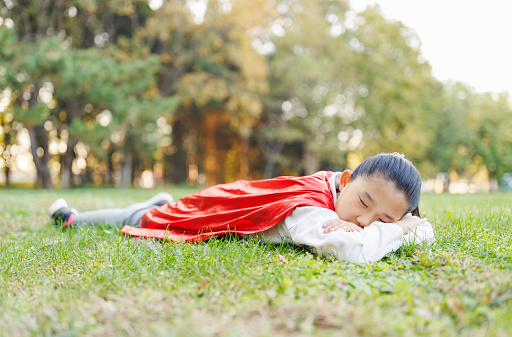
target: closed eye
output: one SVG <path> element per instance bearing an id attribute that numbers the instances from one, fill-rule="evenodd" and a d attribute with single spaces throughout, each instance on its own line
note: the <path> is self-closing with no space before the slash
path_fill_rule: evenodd
<path id="1" fill-rule="evenodd" d="M 368 208 L 368 207 L 363 201 L 361 198 L 359 198 L 362 205 L 366 208 Z"/>

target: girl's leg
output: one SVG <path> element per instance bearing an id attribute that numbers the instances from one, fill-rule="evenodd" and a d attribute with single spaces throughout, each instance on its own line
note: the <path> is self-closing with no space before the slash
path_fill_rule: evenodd
<path id="1" fill-rule="evenodd" d="M 126 208 L 118 209 L 106 209 L 76 213 L 76 216 L 71 215 L 68 220 L 68 225 L 89 226 L 87 225 L 103 224 L 121 227 L 125 225 L 129 225 L 135 227 L 140 227 L 143 214 L 149 209 L 160 206 L 167 203 L 173 202 L 173 197 L 165 191 L 154 196 L 147 201 L 130 205 Z"/>
<path id="2" fill-rule="evenodd" d="M 130 225 L 136 227 L 140 227 L 141 220 L 144 213 L 150 209 L 173 201 L 172 195 L 164 192 L 156 195 L 150 199 L 144 202 L 133 204 L 126 208 L 118 209 L 104 209 L 79 213 L 76 210 L 70 209 L 65 200 L 61 198 L 57 200 L 49 206 L 46 212 L 54 220 L 56 225 L 62 224 L 65 227 L 74 225 L 81 226 L 87 226 L 101 224 L 116 226 Z"/>
<path id="3" fill-rule="evenodd" d="M 82 212 L 73 214 L 68 218 L 67 223 L 69 225 L 82 227 L 100 224 L 115 226 L 121 227 L 125 225 L 129 225 L 135 227 L 140 227 L 142 217 L 145 212 L 150 209 L 159 206 L 155 205 L 142 208 L 109 209 Z"/>

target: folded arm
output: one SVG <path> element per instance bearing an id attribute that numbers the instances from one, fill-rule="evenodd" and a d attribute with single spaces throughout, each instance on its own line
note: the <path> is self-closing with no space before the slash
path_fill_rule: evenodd
<path id="1" fill-rule="evenodd" d="M 404 236 L 404 229 L 408 226 L 400 226 L 400 224 L 376 222 L 361 230 L 356 230 L 348 223 L 342 224 L 348 228 L 331 231 L 325 231 L 324 224 L 336 222 L 339 218 L 335 212 L 328 209 L 317 207 L 298 207 L 284 220 L 291 240 L 295 244 L 310 246 L 319 254 L 325 256 L 334 255 L 339 259 L 354 263 L 371 263 L 379 260 L 387 254 L 398 249 L 405 242 L 419 242 L 435 238 L 430 224 L 425 221 L 418 224 L 414 230 Z"/>

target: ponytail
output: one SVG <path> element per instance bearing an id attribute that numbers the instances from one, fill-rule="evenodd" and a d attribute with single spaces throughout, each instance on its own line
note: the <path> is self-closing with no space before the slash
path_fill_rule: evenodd
<path id="1" fill-rule="evenodd" d="M 411 214 L 414 216 L 421 217 L 420 215 L 419 208 L 420 207 L 417 207 L 413 210 L 412 210 Z"/>

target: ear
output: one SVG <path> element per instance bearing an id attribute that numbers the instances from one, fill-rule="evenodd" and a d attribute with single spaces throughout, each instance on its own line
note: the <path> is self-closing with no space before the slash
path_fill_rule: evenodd
<path id="1" fill-rule="evenodd" d="M 343 187 L 347 186 L 346 185 L 349 181 L 352 174 L 352 171 L 350 170 L 344 170 L 340 179 L 340 191 Z"/>

